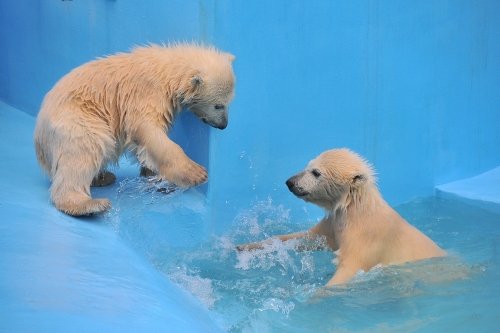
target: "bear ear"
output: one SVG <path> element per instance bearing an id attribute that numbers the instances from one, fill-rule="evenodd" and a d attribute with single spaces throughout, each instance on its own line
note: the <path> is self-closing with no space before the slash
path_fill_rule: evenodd
<path id="1" fill-rule="evenodd" d="M 225 55 L 229 62 L 232 62 L 230 63 L 234 62 L 235 58 L 235 56 L 234 55 L 229 53 L 225 53 Z"/>
<path id="2" fill-rule="evenodd" d="M 366 182 L 367 178 L 366 176 L 360 173 L 361 174 L 355 174 L 352 179 L 352 184 L 353 186 L 357 186 L 361 185 Z"/>
<path id="3" fill-rule="evenodd" d="M 191 79 L 191 83 L 194 88 L 200 87 L 203 82 L 203 81 L 202 77 L 198 74 L 196 75 L 194 75 Z"/>

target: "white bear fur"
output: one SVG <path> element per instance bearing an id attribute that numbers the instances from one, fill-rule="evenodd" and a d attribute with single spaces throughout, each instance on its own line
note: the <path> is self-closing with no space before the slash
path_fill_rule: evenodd
<path id="1" fill-rule="evenodd" d="M 336 149 L 325 152 L 310 162 L 304 171 L 294 176 L 287 181 L 290 191 L 304 200 L 318 205 L 326 210 L 326 215 L 319 223 L 306 232 L 301 232 L 277 237 L 283 241 L 300 238 L 312 239 L 321 236 L 325 237 L 328 247 L 337 252 L 337 270 L 326 286 L 330 286 L 347 283 L 358 271 L 367 271 L 377 265 L 392 265 L 430 258 L 444 256 L 445 252 L 428 237 L 411 225 L 386 203 L 377 188 L 372 167 L 362 157 L 347 149 Z M 266 242 L 241 245 L 238 250 L 249 250 L 261 248 Z"/>
<path id="2" fill-rule="evenodd" d="M 142 166 L 151 170 L 160 177 L 183 187 L 193 186 L 207 181 L 206 169 L 189 159 L 180 147 L 166 136 L 176 116 L 183 108 L 187 108 L 209 125 L 223 129 L 227 124 L 227 107 L 233 96 L 234 78 L 232 67 L 233 56 L 210 47 L 204 47 L 188 44 L 181 44 L 168 47 L 154 45 L 136 48 L 131 53 L 122 53 L 95 60 L 78 67 L 63 77 L 46 95 L 38 116 L 34 136 L 36 152 L 39 163 L 52 179 L 51 198 L 57 208 L 65 213 L 78 216 L 102 212 L 111 207 L 108 199 L 91 199 L 90 186 L 94 178 L 104 171 L 108 163 L 116 163 L 120 155 L 126 150 L 134 152 Z"/>

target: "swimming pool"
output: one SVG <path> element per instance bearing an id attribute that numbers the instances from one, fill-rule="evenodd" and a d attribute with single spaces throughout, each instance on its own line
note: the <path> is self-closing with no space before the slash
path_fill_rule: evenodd
<path id="1" fill-rule="evenodd" d="M 91 0 L 87 1 L 0 1 L 0 169 L 0 332 L 130 332 L 147 331 L 199 332 L 418 331 L 497 331 L 498 322 L 498 248 L 499 176 L 485 177 L 454 192 L 480 200 L 487 199 L 483 210 L 460 200 L 433 198 L 437 186 L 475 176 L 500 166 L 500 93 L 500 19 L 500 3 L 494 0 L 468 1 L 296 1 L 278 0 L 270 2 L 221 0 L 132 2 Z M 168 194 L 155 191 L 158 185 L 137 178 L 138 168 L 123 159 L 117 172 L 118 182 L 112 187 L 93 190 L 94 196 L 113 199 L 113 210 L 101 217 L 75 219 L 57 212 L 48 200 L 49 183 L 36 164 L 32 139 L 34 120 L 44 95 L 61 76 L 82 63 L 107 54 L 129 50 L 135 45 L 182 40 L 208 43 L 235 54 L 236 96 L 230 108 L 229 127 L 223 131 L 211 130 L 189 114 L 182 114 L 174 125 L 173 139 L 195 160 L 209 169 L 209 183 L 196 189 Z M 307 227 L 321 216 L 323 212 L 292 197 L 283 182 L 322 151 L 336 147 L 348 147 L 368 158 L 377 169 L 381 192 L 389 203 L 451 253 L 452 258 L 394 268 L 380 268 L 358 276 L 350 286 L 333 290 L 329 297 L 315 298 L 317 291 L 335 269 L 331 252 L 296 252 L 280 244 L 255 254 L 234 252 L 234 244 Z M 488 196 L 478 195 L 487 187 Z"/>
<path id="2" fill-rule="evenodd" d="M 253 252 L 236 252 L 235 245 L 240 243 L 261 240 L 273 235 L 303 230 L 311 226 L 314 221 L 304 222 L 302 212 L 295 213 L 285 206 L 273 203 L 272 198 L 251 204 L 241 209 L 228 230 L 205 240 L 199 240 L 200 207 L 185 204 L 180 213 L 184 218 L 172 220 L 168 218 L 171 205 L 179 209 L 179 205 L 165 203 L 183 195 L 175 192 L 168 197 L 151 189 L 144 191 L 146 181 L 127 178 L 116 191 L 116 208 L 105 217 L 107 222 L 167 277 L 199 299 L 210 311 L 212 318 L 227 332 L 380 332 L 451 331 L 455 332 L 494 331 L 498 324 L 500 300 L 500 258 L 499 254 L 500 232 L 497 226 L 500 215 L 457 201 L 430 197 L 416 200 L 397 207 L 397 211 L 449 252 L 449 257 L 390 267 L 378 267 L 366 273 L 360 272 L 350 284 L 329 290 L 322 288 L 335 270 L 334 255 L 329 251 L 295 251 L 292 244 L 285 244 L 277 241 L 263 249 Z M 191 238 L 190 244 L 171 242 L 166 235 L 172 233 L 184 242 Z M 148 214 L 161 214 L 165 217 L 146 224 Z M 122 208 L 133 206 L 136 215 L 122 212 Z"/>

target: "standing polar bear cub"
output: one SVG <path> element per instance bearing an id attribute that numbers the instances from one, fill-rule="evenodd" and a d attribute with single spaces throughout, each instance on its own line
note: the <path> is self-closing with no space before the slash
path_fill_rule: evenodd
<path id="1" fill-rule="evenodd" d="M 232 68 L 233 56 L 210 47 L 182 44 L 171 47 L 153 46 L 135 48 L 131 53 L 121 53 L 87 63 L 75 69 L 62 78 L 45 97 L 37 119 L 34 137 L 37 156 L 39 163 L 52 179 L 51 198 L 57 208 L 65 213 L 77 216 L 103 212 L 111 206 L 108 199 L 92 199 L 90 195 L 90 184 L 106 185 L 114 182 L 115 176 L 104 169 L 110 163 L 116 163 L 120 155 L 127 149 L 135 153 L 142 167 L 179 186 L 186 187 L 197 185 L 207 180 L 207 171 L 187 157 L 183 150 L 166 135 L 176 115 L 184 108 L 188 109 L 204 122 L 219 129 L 225 129 L 228 121 L 228 104 L 232 100 L 235 80 Z"/>
<path id="2" fill-rule="evenodd" d="M 338 252 L 338 263 L 336 272 L 326 285 L 330 286 L 346 283 L 360 270 L 367 271 L 379 264 L 386 265 L 399 264 L 428 258 L 444 256 L 445 252 L 430 239 L 406 221 L 386 203 L 377 189 L 372 168 L 362 157 L 347 149 L 336 149 L 325 152 L 310 162 L 305 170 L 287 180 L 286 184 L 292 193 L 303 200 L 313 203 L 325 209 L 327 214 L 319 223 L 308 231 L 278 236 L 281 241 L 301 238 L 310 239 L 323 235 L 329 248 Z M 263 247 L 263 242 L 238 246 L 238 250 L 250 250 Z"/>

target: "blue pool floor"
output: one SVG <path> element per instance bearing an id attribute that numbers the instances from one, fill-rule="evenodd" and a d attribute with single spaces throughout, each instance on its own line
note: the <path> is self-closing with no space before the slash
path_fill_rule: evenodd
<path id="1" fill-rule="evenodd" d="M 1 185 L 0 196 L 0 314 L 0 332 L 170 332 L 220 332 L 219 328 L 212 322 L 206 309 L 193 297 L 173 284 L 126 244 L 112 228 L 94 219 L 76 219 L 58 212 L 49 202 L 48 189 L 50 184 L 37 165 L 32 140 L 35 119 L 0 102 L 0 154 L 4 160 L 0 164 Z M 119 177 L 137 170 L 122 168 Z"/>

